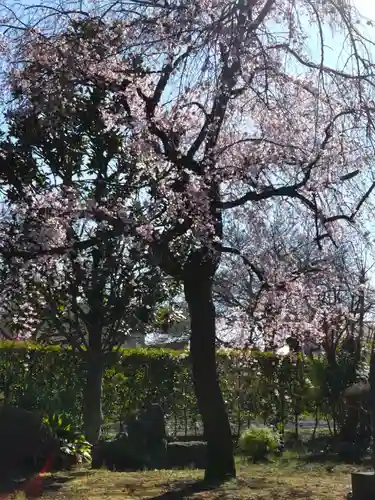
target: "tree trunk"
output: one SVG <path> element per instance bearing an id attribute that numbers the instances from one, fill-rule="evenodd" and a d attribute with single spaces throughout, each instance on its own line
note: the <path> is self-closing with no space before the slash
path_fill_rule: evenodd
<path id="1" fill-rule="evenodd" d="M 373 342 L 371 353 L 370 364 L 370 372 L 369 376 L 370 386 L 369 402 L 371 417 L 371 421 L 372 447 L 371 451 L 372 463 L 373 471 L 375 471 L 375 346 Z"/>
<path id="2" fill-rule="evenodd" d="M 87 369 L 86 382 L 84 390 L 84 428 L 87 441 L 93 445 L 93 456 L 92 465 L 95 469 L 95 449 L 100 437 L 103 418 L 102 411 L 102 384 L 104 369 L 104 360 L 102 355 L 89 352 L 87 354 Z"/>
<path id="3" fill-rule="evenodd" d="M 215 309 L 212 296 L 212 277 L 203 271 L 205 266 L 201 264 L 201 268 L 199 265 L 185 273 L 184 284 L 185 297 L 189 308 L 191 327 L 190 351 L 195 392 L 197 398 L 198 406 L 203 422 L 204 435 L 207 442 L 207 465 L 205 473 L 205 479 L 210 482 L 221 482 L 236 476 L 232 435 L 227 412 L 217 377 L 216 354 L 216 342 Z"/>
<path id="4" fill-rule="evenodd" d="M 312 436 L 312 440 L 315 440 L 317 430 L 319 423 L 319 410 L 318 405 L 315 409 L 315 420 L 313 432 Z"/>
<path id="5" fill-rule="evenodd" d="M 296 440 L 299 440 L 299 412 L 295 412 L 294 419 L 295 437 Z"/>

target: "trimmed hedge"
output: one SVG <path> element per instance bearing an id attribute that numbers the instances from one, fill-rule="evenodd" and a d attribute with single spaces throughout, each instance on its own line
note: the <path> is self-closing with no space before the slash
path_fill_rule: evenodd
<path id="1" fill-rule="evenodd" d="M 304 413 L 314 413 L 317 408 L 321 415 L 331 415 L 338 401 L 330 401 L 329 392 L 322 387 L 329 379 L 338 380 L 334 375 L 328 373 L 324 359 L 310 361 L 299 356 L 292 358 L 278 358 L 275 354 L 235 350 L 218 350 L 218 371 L 233 430 L 237 435 L 255 419 L 268 423 L 272 422 L 283 423 Z M 156 348 L 120 349 L 107 356 L 103 387 L 103 407 L 106 422 L 121 421 L 130 412 L 138 409 L 146 401 L 160 403 L 168 418 L 169 431 L 172 435 L 178 432 L 189 434 L 199 420 L 191 376 L 188 353 Z M 66 413 L 80 424 L 82 414 L 82 392 L 85 369 L 84 353 L 77 354 L 72 349 L 55 346 L 43 346 L 26 342 L 6 342 L 0 342 L 0 392 L 8 402 L 29 410 L 38 409 L 45 414 Z M 338 383 L 344 387 L 346 382 L 341 375 Z"/>

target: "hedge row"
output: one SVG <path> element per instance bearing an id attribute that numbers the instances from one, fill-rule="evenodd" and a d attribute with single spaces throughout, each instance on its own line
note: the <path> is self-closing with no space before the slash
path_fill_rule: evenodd
<path id="1" fill-rule="evenodd" d="M 275 354 L 230 350 L 218 351 L 218 370 L 224 396 L 234 431 L 238 432 L 251 421 L 276 422 L 282 424 L 303 414 L 318 414 L 332 418 L 337 410 L 338 396 L 351 381 L 349 371 L 341 363 L 340 374 L 333 373 L 323 358 L 311 360 L 297 356 L 293 358 L 278 358 Z M 158 402 L 164 407 L 172 432 L 188 432 L 200 423 L 192 384 L 188 353 L 159 349 L 143 348 L 139 349 L 122 349 L 108 356 L 103 385 L 103 408 L 106 422 L 122 420 L 129 412 L 138 408 L 146 401 Z M 68 413 L 79 423 L 82 413 L 82 391 L 85 374 L 85 356 L 76 355 L 72 350 L 53 346 L 43 346 L 22 342 L 1 342 L 0 347 L 0 392 L 8 402 L 29 409 L 38 409 L 45 414 L 58 413 Z"/>

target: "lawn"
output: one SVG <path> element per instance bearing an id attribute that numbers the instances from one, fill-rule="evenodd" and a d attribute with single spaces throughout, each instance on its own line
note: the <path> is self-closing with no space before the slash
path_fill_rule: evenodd
<path id="1" fill-rule="evenodd" d="M 313 465 L 277 462 L 269 465 L 258 465 L 238 464 L 238 479 L 223 486 L 210 490 L 204 489 L 201 482 L 202 471 L 183 470 L 179 471 L 153 471 L 134 473 L 117 473 L 104 470 L 92 471 L 83 469 L 53 475 L 46 475 L 42 478 L 43 488 L 41 492 L 41 481 L 37 482 L 30 489 L 30 483 L 22 487 L 28 494 L 20 492 L 1 496 L 1 500 L 21 499 L 34 497 L 49 500 L 139 500 L 143 499 L 158 500 L 265 500 L 291 499 L 318 500 L 344 500 L 350 488 L 350 471 L 354 469 L 346 466 Z"/>

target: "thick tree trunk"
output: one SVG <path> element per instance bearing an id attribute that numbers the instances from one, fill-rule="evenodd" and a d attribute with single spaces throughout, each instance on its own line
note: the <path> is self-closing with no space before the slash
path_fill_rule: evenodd
<path id="1" fill-rule="evenodd" d="M 95 469 L 95 450 L 101 434 L 101 428 L 103 419 L 102 410 L 102 385 L 104 369 L 104 360 L 102 355 L 88 352 L 87 361 L 87 369 L 86 382 L 84 390 L 84 426 L 86 438 L 93 446 L 93 456 L 92 465 Z"/>
<path id="2" fill-rule="evenodd" d="M 373 472 L 375 472 L 375 347 L 373 343 L 372 348 L 370 362 L 370 372 L 369 377 L 370 387 L 369 402 L 371 418 L 372 449 L 371 451 Z"/>
<path id="3" fill-rule="evenodd" d="M 205 273 L 203 268 L 198 267 L 195 271 L 190 268 L 184 279 L 184 291 L 189 310 L 191 322 L 191 332 L 190 349 L 194 386 L 200 413 L 202 418 L 205 438 L 207 442 L 207 465 L 205 475 L 205 479 L 210 482 L 220 482 L 236 476 L 232 435 L 227 412 L 217 377 L 215 339 L 216 341 L 215 318 L 215 309 L 212 296 L 212 278 Z"/>

